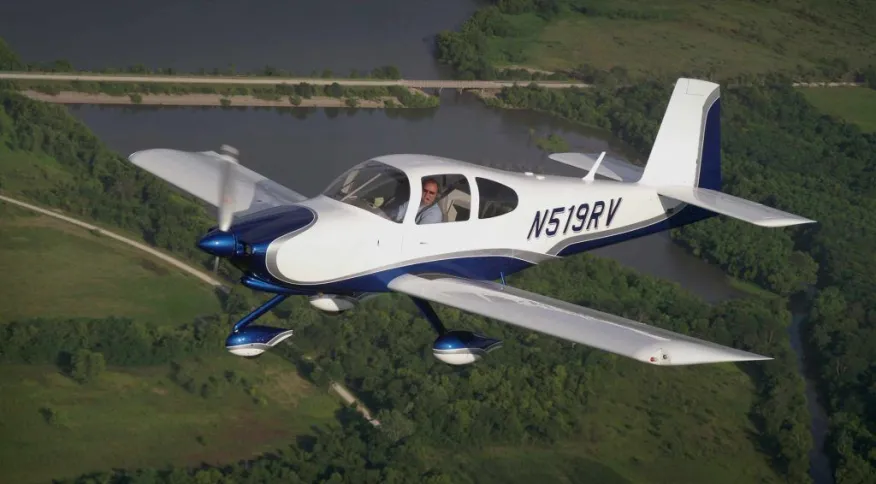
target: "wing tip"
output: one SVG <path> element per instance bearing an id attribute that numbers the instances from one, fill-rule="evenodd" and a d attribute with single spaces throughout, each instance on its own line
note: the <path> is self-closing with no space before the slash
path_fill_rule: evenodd
<path id="1" fill-rule="evenodd" d="M 657 366 L 684 366 L 705 364 L 732 363 L 755 361 L 765 361 L 774 360 L 774 358 L 731 348 L 708 343 L 704 344 L 680 341 L 676 340 L 659 346 L 655 349 L 653 347 L 634 356 L 637 360 Z"/>
<path id="2" fill-rule="evenodd" d="M 164 148 L 148 148 L 133 152 L 127 156 L 127 159 L 133 163 L 140 165 L 151 160 L 151 158 L 157 155 L 162 155 L 175 152 L 175 150 Z"/>
<path id="3" fill-rule="evenodd" d="M 817 221 L 797 216 L 790 216 L 788 217 L 784 217 L 764 220 L 757 223 L 759 225 L 771 228 L 779 228 L 806 224 L 817 223 Z"/>

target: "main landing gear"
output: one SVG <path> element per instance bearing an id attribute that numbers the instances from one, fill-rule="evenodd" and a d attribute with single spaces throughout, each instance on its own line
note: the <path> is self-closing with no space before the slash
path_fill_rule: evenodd
<path id="1" fill-rule="evenodd" d="M 433 355 L 442 362 L 453 365 L 463 365 L 475 363 L 492 351 L 502 347 L 502 340 L 487 337 L 469 331 L 457 330 L 447 331 L 429 302 L 412 296 L 414 302 L 438 334 L 432 346 Z M 278 294 L 237 322 L 226 340 L 226 349 L 234 355 L 250 358 L 257 357 L 293 335 L 293 330 L 266 326 L 252 325 L 252 323 L 288 298 L 290 294 Z"/>
<path id="2" fill-rule="evenodd" d="M 284 301 L 289 295 L 280 293 L 238 321 L 234 326 L 226 341 L 226 349 L 234 355 L 251 358 L 256 357 L 293 335 L 293 330 L 263 326 L 255 326 L 251 325 L 254 321 Z"/>
<path id="3" fill-rule="evenodd" d="M 471 364 L 481 359 L 493 350 L 501 348 L 502 340 L 491 338 L 468 331 L 458 330 L 447 331 L 428 301 L 412 296 L 413 301 L 439 335 L 434 342 L 432 347 L 433 355 L 442 362 L 453 365 L 462 365 Z"/>

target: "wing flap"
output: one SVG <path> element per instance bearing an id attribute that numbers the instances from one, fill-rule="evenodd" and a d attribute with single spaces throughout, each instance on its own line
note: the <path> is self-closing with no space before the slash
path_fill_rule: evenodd
<path id="1" fill-rule="evenodd" d="M 742 220 L 757 225 L 767 227 L 781 227 L 815 222 L 815 221 L 725 193 L 705 188 L 677 186 L 661 186 L 655 188 L 658 194 L 718 213 Z"/>
<path id="2" fill-rule="evenodd" d="M 406 274 L 393 279 L 388 285 L 391 290 L 438 303 L 444 304 L 497 320 L 652 364 L 672 366 L 741 361 L 767 360 L 771 358 L 701 340 L 603 312 L 487 281 L 478 281 L 442 276 L 432 279 Z"/>
<path id="3" fill-rule="evenodd" d="M 132 163 L 188 193 L 216 207 L 219 207 L 221 171 L 223 160 L 220 154 L 211 151 L 199 152 L 191 152 L 169 149 L 148 149 L 133 153 L 128 158 Z M 234 212 L 240 212 L 255 207 L 269 207 L 289 204 L 306 200 L 306 197 L 271 180 L 237 163 L 233 172 L 235 200 Z"/>

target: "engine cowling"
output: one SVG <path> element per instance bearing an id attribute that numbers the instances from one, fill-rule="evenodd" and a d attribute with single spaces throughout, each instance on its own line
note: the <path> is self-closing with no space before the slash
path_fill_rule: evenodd
<path id="1" fill-rule="evenodd" d="M 293 330 L 280 328 L 276 328 L 265 326 L 248 326 L 236 332 L 232 332 L 226 339 L 226 349 L 231 353 L 238 356 L 251 358 L 256 357 L 293 335 Z"/>
<path id="2" fill-rule="evenodd" d="M 346 297 L 333 295 L 318 295 L 309 298 L 309 302 L 312 306 L 321 311 L 328 314 L 337 314 L 352 309 L 355 305 L 355 300 Z"/>
<path id="3" fill-rule="evenodd" d="M 461 365 L 472 364 L 481 359 L 490 352 L 502 346 L 502 340 L 491 338 L 468 331 L 450 331 L 438 337 L 433 344 L 433 355 L 442 362 L 453 365 Z"/>

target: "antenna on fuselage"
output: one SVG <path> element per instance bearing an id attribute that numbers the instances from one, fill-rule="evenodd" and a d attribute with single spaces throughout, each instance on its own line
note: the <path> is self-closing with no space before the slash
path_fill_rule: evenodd
<path id="1" fill-rule="evenodd" d="M 585 181 L 590 182 L 595 181 L 595 176 L 607 152 L 603 151 L 599 156 L 594 164 L 587 174 L 581 179 Z"/>

